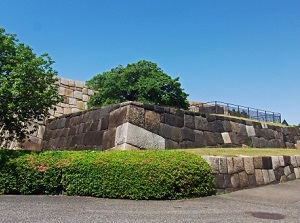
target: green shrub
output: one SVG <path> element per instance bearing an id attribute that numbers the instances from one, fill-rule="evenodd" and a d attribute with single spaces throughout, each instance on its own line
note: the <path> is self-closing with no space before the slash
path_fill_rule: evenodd
<path id="1" fill-rule="evenodd" d="M 31 153 L 33 152 L 31 151 L 20 151 L 0 149 L 0 194 L 11 193 L 16 193 L 17 191 L 17 187 L 16 189 L 17 183 L 16 176 L 14 166 L 11 162 L 18 157 Z"/>
<path id="2" fill-rule="evenodd" d="M 70 195 L 90 196 L 114 198 L 145 199 L 175 199 L 187 197 L 204 196 L 215 194 L 213 179 L 209 165 L 201 158 L 195 155 L 189 153 L 178 151 L 155 151 L 115 151 L 105 152 L 83 151 L 66 151 L 46 152 L 27 154 L 11 160 L 7 166 L 14 168 L 14 171 L 10 171 L 9 176 L 14 176 L 17 183 L 14 187 L 14 191 L 24 194 L 55 194 L 64 192 Z M 3 191 L 5 192 L 12 191 L 8 189 Z"/>

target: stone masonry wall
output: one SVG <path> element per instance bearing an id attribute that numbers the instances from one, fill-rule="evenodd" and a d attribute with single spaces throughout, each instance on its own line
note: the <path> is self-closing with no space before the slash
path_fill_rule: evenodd
<path id="1" fill-rule="evenodd" d="M 59 87 L 58 92 L 63 98 L 63 102 L 59 103 L 55 106 L 56 110 L 50 110 L 50 118 L 59 117 L 65 114 L 68 114 L 80 111 L 83 111 L 87 109 L 87 103 L 90 96 L 94 94 L 94 91 L 87 88 L 85 82 L 78 81 L 62 78 L 58 78 L 57 83 Z M 38 127 L 37 131 L 30 135 L 28 139 L 24 143 L 20 144 L 16 141 L 12 142 L 8 145 L 8 148 L 12 149 L 21 147 L 26 149 L 35 150 L 41 150 L 41 146 L 45 130 L 45 126 L 46 120 L 42 122 L 37 122 Z"/>
<path id="2" fill-rule="evenodd" d="M 300 179 L 300 156 L 298 155 L 296 156 L 277 156 L 255 157 L 246 156 L 230 157 L 223 157 L 205 156 L 203 157 L 210 165 L 212 169 L 212 172 L 215 178 L 215 184 L 217 189 L 239 189 L 264 185 L 286 181 Z"/>
<path id="3" fill-rule="evenodd" d="M 50 111 L 52 117 L 58 117 L 65 114 L 68 114 L 80 111 L 86 110 L 87 108 L 87 103 L 89 99 L 90 96 L 94 94 L 93 90 L 87 88 L 85 82 L 77 81 L 63 78 L 59 78 L 58 82 L 57 83 L 59 87 L 58 91 L 59 95 L 63 96 L 64 101 L 55 106 L 57 107 L 55 111 Z"/>
<path id="4" fill-rule="evenodd" d="M 66 115 L 51 121 L 46 127 L 43 143 L 43 149 L 62 149 L 66 148 L 73 149 L 77 149 L 96 148 L 105 150 L 108 149 L 164 149 L 187 148 L 212 147 L 234 147 L 281 148 L 294 148 L 300 144 L 300 130 L 295 127 L 287 127 L 279 126 L 252 121 L 247 121 L 225 116 L 215 115 L 207 115 L 199 113 L 152 105 L 147 105 L 135 102 L 127 102 L 98 109 Z"/>

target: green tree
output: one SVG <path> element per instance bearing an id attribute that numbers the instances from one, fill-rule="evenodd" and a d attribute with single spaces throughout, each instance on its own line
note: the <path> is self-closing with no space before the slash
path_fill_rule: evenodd
<path id="1" fill-rule="evenodd" d="M 103 106 L 127 101 L 136 101 L 149 104 L 153 104 L 178 108 L 187 109 L 189 105 L 187 98 L 188 94 L 186 94 L 182 88 L 178 78 L 173 79 L 165 73 L 155 63 L 148 61 L 142 60 L 136 63 L 129 64 L 125 67 L 121 66 L 121 65 L 106 72 L 97 75 L 87 82 L 88 87 L 98 92 L 90 98 L 89 107 Z"/>
<path id="2" fill-rule="evenodd" d="M 43 54 L 40 56 L 36 56 L 30 47 L 18 42 L 15 34 L 7 34 L 4 29 L 0 27 L 0 146 L 4 141 L 16 139 L 20 141 L 24 139 L 27 134 L 33 133 L 37 126 L 30 123 L 37 121 L 41 121 L 48 116 L 50 109 L 61 100 L 57 90 L 58 86 L 55 85 L 57 72 L 52 69 L 51 66 L 53 62 L 47 54 Z M 29 128 L 27 127 L 33 125 Z"/>

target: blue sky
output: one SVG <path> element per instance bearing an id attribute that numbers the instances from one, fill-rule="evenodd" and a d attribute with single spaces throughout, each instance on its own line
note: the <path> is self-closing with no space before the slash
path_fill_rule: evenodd
<path id="1" fill-rule="evenodd" d="M 6 33 L 15 33 L 20 41 L 32 47 L 36 54 L 48 53 L 55 62 L 54 67 L 60 77 L 84 81 L 91 79 L 95 75 L 111 69 L 121 64 L 125 66 L 143 59 L 154 62 L 172 77 L 179 77 L 183 87 L 188 94 L 190 100 L 205 102 L 217 100 L 278 112 L 291 124 L 300 124 L 300 97 L 300 0 L 294 0 L 107 0 L 0 0 L 0 26 L 6 29 Z"/>

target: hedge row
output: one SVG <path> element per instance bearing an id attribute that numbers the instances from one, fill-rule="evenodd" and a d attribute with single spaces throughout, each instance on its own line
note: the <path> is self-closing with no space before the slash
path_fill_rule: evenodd
<path id="1" fill-rule="evenodd" d="M 187 197 L 206 196 L 215 194 L 215 190 L 210 167 L 202 158 L 189 153 L 178 151 L 114 151 L 106 152 L 84 151 L 64 151 L 30 152 L 10 151 L 0 150 L 0 193 L 5 194 L 60 194 L 114 198 L 145 199 L 177 199 Z"/>

